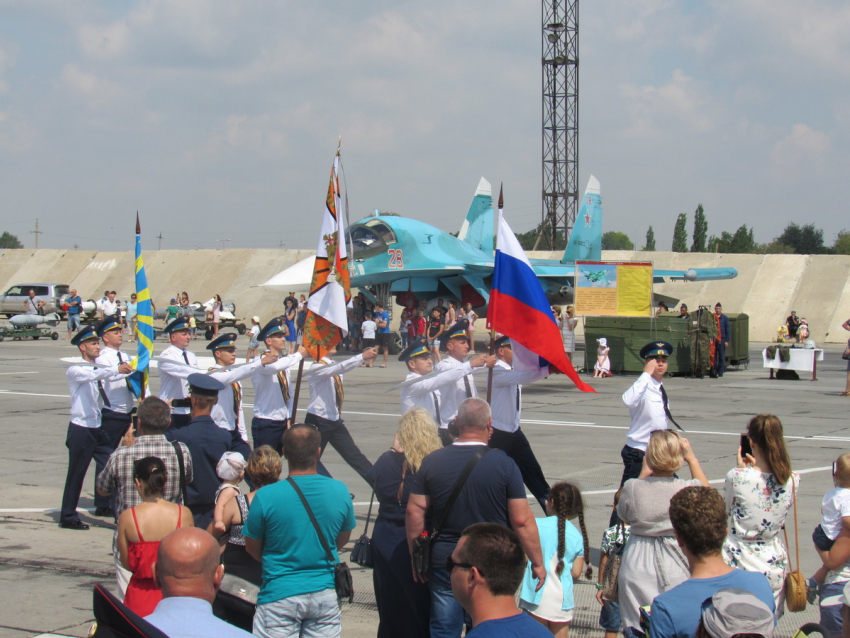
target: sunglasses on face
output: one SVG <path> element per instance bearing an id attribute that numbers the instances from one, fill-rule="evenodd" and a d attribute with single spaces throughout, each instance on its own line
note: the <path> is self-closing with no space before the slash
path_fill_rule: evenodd
<path id="1" fill-rule="evenodd" d="M 471 569 L 474 565 L 467 563 L 455 562 L 450 555 L 446 557 L 446 564 L 445 562 L 447 573 L 451 574 L 452 570 L 456 567 L 464 569 Z"/>

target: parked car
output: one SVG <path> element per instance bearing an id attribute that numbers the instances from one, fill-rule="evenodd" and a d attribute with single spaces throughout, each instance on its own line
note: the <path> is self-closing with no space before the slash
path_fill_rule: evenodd
<path id="1" fill-rule="evenodd" d="M 70 293 L 70 286 L 62 284 L 54 284 L 36 283 L 34 284 L 21 284 L 10 287 L 0 298 L 0 312 L 8 317 L 25 313 L 24 301 L 29 295 L 29 290 L 34 290 L 35 296 L 45 302 L 44 314 L 57 313 L 63 318 L 67 312 L 62 309 L 62 299 Z"/>

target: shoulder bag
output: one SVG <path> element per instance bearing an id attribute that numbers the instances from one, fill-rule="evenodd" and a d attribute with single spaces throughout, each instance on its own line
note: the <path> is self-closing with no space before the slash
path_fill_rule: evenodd
<path id="1" fill-rule="evenodd" d="M 842 359 L 845 360 L 850 360 L 850 340 L 848 340 L 847 346 L 842 355 Z"/>
<path id="2" fill-rule="evenodd" d="M 337 595 L 341 600 L 347 598 L 349 603 L 353 603 L 353 581 L 349 567 L 345 562 L 335 562 L 333 554 L 305 497 L 300 489 L 292 478 L 288 476 L 287 480 L 295 490 L 301 500 L 315 530 L 322 546 L 334 570 L 334 574 L 335 590 Z"/>
<path id="3" fill-rule="evenodd" d="M 412 557 L 413 567 L 417 574 L 424 576 L 430 572 L 430 557 L 432 544 L 445 523 L 450 512 L 465 483 L 476 464 L 483 456 L 492 450 L 484 444 L 472 457 L 464 468 L 455 485 L 439 521 L 435 526 L 433 532 L 424 531 L 414 540 Z"/>
<path id="4" fill-rule="evenodd" d="M 791 478 L 793 498 L 795 537 L 795 549 L 797 569 L 795 571 L 790 563 L 790 551 L 789 554 L 789 565 L 792 569 L 786 576 L 784 586 L 785 596 L 785 600 L 788 611 L 793 612 L 805 611 L 807 602 L 806 591 L 806 582 L 803 573 L 799 570 L 800 566 L 797 510 L 797 491 L 793 474 Z M 787 530 L 784 529 L 786 549 L 788 547 Z"/>
<path id="5" fill-rule="evenodd" d="M 350 558 L 352 562 L 363 567 L 372 568 L 374 563 L 372 552 L 371 541 L 368 535 L 368 531 L 375 494 L 373 490 L 369 506 L 365 528 L 363 533 L 354 544 L 350 554 Z"/>

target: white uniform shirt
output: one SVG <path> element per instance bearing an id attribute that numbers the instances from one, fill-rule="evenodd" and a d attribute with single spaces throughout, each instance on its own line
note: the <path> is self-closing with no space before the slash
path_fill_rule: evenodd
<path id="1" fill-rule="evenodd" d="M 220 428 L 231 431 L 237 429 L 242 439 L 248 441 L 244 415 L 244 397 L 240 380 L 251 376 L 256 369 L 261 366 L 261 359 L 256 359 L 250 363 L 229 370 L 212 372 L 208 375 L 224 384 L 225 388 L 219 392 L 218 403 L 212 407 L 211 416 Z M 242 399 L 239 403 L 238 414 L 235 410 L 235 401 L 233 383 L 239 387 L 239 394 Z"/>
<path id="2" fill-rule="evenodd" d="M 498 360 L 494 367 L 491 401 L 492 427 L 509 433 L 516 432 L 519 428 L 522 404 L 521 391 L 522 384 L 527 384 L 548 377 L 549 373 L 548 366 L 528 371 L 515 371 L 502 360 Z"/>
<path id="3" fill-rule="evenodd" d="M 450 369 L 421 381 L 402 387 L 401 392 L 401 408 L 402 414 L 414 406 L 422 407 L 428 411 L 439 425 L 441 419 L 437 419 L 437 406 L 439 406 L 440 417 L 442 418 L 442 400 L 440 388 L 450 386 L 472 370 L 471 364 L 467 361 L 459 367 Z M 414 372 L 409 372 L 405 380 L 419 378 L 423 376 Z"/>
<path id="4" fill-rule="evenodd" d="M 284 371 L 288 380 L 290 378 L 289 369 L 303 358 L 299 352 L 291 355 L 281 357 L 275 362 L 267 366 L 260 365 L 252 373 L 251 377 L 255 392 L 254 409 L 254 417 L 278 421 L 284 421 L 289 418 L 294 398 L 294 386 L 290 384 L 290 397 L 288 402 L 284 402 L 283 394 L 276 374 L 280 371 Z"/>
<path id="5" fill-rule="evenodd" d="M 103 385 L 106 380 L 118 374 L 117 366 L 99 368 L 83 366 L 70 366 L 66 372 L 69 387 L 71 402 L 71 423 L 88 428 L 98 428 L 101 424 L 101 411 L 103 404 L 98 385 L 99 380 Z"/>
<path id="6" fill-rule="evenodd" d="M 333 377 L 338 376 L 361 365 L 363 361 L 362 353 L 341 362 L 336 362 L 326 356 L 318 363 L 311 366 L 308 375 L 310 391 L 310 401 L 307 412 L 331 421 L 336 421 L 341 418 L 336 401 L 336 391 Z"/>
<path id="7" fill-rule="evenodd" d="M 121 375 L 107 381 L 103 381 L 103 385 L 110 404 L 108 408 L 113 411 L 128 414 L 135 405 L 135 397 L 127 385 L 127 375 Z M 105 346 L 101 349 L 99 357 L 94 361 L 99 365 L 116 368 L 122 363 L 127 363 L 132 359 L 129 355 L 111 347 Z"/>
<path id="8" fill-rule="evenodd" d="M 441 402 L 440 411 L 441 421 L 438 425 L 442 428 L 448 427 L 448 422 L 456 416 L 460 403 L 467 398 L 478 396 L 474 380 L 471 376 L 463 375 L 452 383 L 440 389 Z M 448 355 L 433 367 L 436 372 L 442 372 L 457 369 L 466 364 Z M 468 382 L 469 392 L 466 390 Z M 471 368 L 468 374 L 471 375 Z"/>
<path id="9" fill-rule="evenodd" d="M 158 365 L 160 380 L 160 386 L 159 397 L 164 401 L 175 399 L 186 399 L 189 395 L 189 385 L 187 379 L 189 375 L 200 371 L 198 367 L 198 361 L 196 356 L 188 350 L 183 350 L 171 345 L 160 354 Z M 190 407 L 182 407 L 180 408 L 172 408 L 172 414 L 190 414 Z M 167 360 L 175 361 L 176 365 L 171 363 Z"/>
<path id="10" fill-rule="evenodd" d="M 644 371 L 635 382 L 622 396 L 623 403 L 629 408 L 631 419 L 631 425 L 627 437 L 627 446 L 645 451 L 652 431 L 668 428 L 667 418 L 665 413 L 661 391 L 661 383 Z"/>

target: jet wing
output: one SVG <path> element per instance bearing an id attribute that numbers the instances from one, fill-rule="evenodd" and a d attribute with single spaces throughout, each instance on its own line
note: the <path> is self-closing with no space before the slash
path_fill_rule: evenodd
<path id="1" fill-rule="evenodd" d="M 698 268 L 683 270 L 667 270 L 653 269 L 653 283 L 662 283 L 666 280 L 697 281 L 722 280 L 735 278 L 738 274 L 736 268 L 727 267 L 723 268 Z M 531 259 L 533 269 L 538 278 L 546 279 L 561 278 L 572 283 L 575 272 L 575 265 L 571 263 L 562 263 L 556 260 Z"/>
<path id="2" fill-rule="evenodd" d="M 654 270 L 653 275 L 654 283 L 663 283 L 665 278 L 672 280 L 697 281 L 722 280 L 736 278 L 738 273 L 735 268 L 728 267 L 724 268 L 697 268 L 685 270 Z"/>

